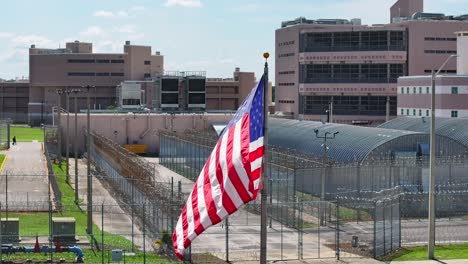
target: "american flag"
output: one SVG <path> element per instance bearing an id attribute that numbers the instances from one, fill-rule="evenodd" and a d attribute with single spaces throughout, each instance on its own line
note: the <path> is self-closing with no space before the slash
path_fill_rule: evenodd
<path id="1" fill-rule="evenodd" d="M 264 135 L 263 108 L 264 78 L 262 78 L 243 103 L 224 130 L 201 172 L 183 209 L 178 221 L 172 237 L 175 252 L 179 259 L 183 260 L 184 251 L 189 247 L 193 240 L 209 227 L 218 223 L 238 210 L 244 204 L 256 199 L 260 186 L 261 165 L 264 152 L 263 135 Z"/>

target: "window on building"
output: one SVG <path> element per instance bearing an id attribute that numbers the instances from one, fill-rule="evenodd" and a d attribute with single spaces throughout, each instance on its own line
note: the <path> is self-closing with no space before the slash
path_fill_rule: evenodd
<path id="1" fill-rule="evenodd" d="M 110 63 L 110 60 L 106 59 L 99 59 L 95 61 L 98 63 Z"/>
<path id="2" fill-rule="evenodd" d="M 413 87 L 413 93 L 416 94 L 416 87 Z"/>
<path id="3" fill-rule="evenodd" d="M 452 87 L 451 89 L 451 93 L 454 94 L 458 94 L 458 87 Z"/>
<path id="4" fill-rule="evenodd" d="M 430 92 L 430 88 L 428 87 L 426 87 L 426 93 L 429 94 Z"/>
<path id="5" fill-rule="evenodd" d="M 430 111 L 428 110 L 426 110 L 426 116 L 429 116 Z"/>
<path id="6" fill-rule="evenodd" d="M 419 116 L 422 116 L 422 111 L 423 110 L 419 109 Z"/>
<path id="7" fill-rule="evenodd" d="M 411 93 L 410 92 L 410 87 L 407 87 L 407 94 Z"/>
<path id="8" fill-rule="evenodd" d="M 151 74 L 149 73 L 145 73 L 144 76 L 144 78 L 150 78 L 151 76 Z"/>
<path id="9" fill-rule="evenodd" d="M 95 74 L 97 75 L 95 76 L 108 76 L 111 74 L 107 72 L 99 72 Z"/>
<path id="10" fill-rule="evenodd" d="M 406 115 L 409 116 L 409 109 L 406 109 Z"/>
<path id="11" fill-rule="evenodd" d="M 419 94 L 422 94 L 422 87 L 419 87 Z"/>
<path id="12" fill-rule="evenodd" d="M 404 94 L 404 87 L 401 87 L 401 94 Z"/>
<path id="13" fill-rule="evenodd" d="M 151 65 L 151 61 L 145 60 L 144 63 L 144 65 Z"/>
<path id="14" fill-rule="evenodd" d="M 458 111 L 451 111 L 451 117 L 453 118 L 457 118 L 458 116 Z"/>
<path id="15" fill-rule="evenodd" d="M 416 116 L 416 109 L 413 109 L 413 116 Z"/>
<path id="16" fill-rule="evenodd" d="M 124 60 L 111 60 L 111 63 L 124 63 Z"/>
<path id="17" fill-rule="evenodd" d="M 93 59 L 68 59 L 68 63 L 93 63 L 96 61 Z"/>
<path id="18" fill-rule="evenodd" d="M 116 72 L 118 73 L 115 72 L 110 74 L 112 75 L 110 76 L 124 76 L 124 73 L 120 73 Z"/>
<path id="19" fill-rule="evenodd" d="M 404 109 L 402 107 L 401 111 L 401 115 L 404 115 Z"/>
<path id="20" fill-rule="evenodd" d="M 95 76 L 95 73 L 93 72 L 68 72 L 68 76 L 86 77 L 91 76 Z"/>

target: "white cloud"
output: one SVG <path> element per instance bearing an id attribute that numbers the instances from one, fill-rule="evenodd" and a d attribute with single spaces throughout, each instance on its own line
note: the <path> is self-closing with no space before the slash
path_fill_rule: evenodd
<path id="1" fill-rule="evenodd" d="M 106 35 L 106 33 L 103 29 L 98 26 L 91 26 L 85 29 L 85 30 L 80 32 L 79 34 L 82 36 L 88 36 L 86 37 L 95 36 L 101 36 Z"/>
<path id="2" fill-rule="evenodd" d="M 132 6 L 130 9 L 130 10 L 135 11 L 142 11 L 146 9 L 144 6 Z"/>
<path id="3" fill-rule="evenodd" d="M 29 48 L 31 44 L 35 44 L 38 47 L 44 47 L 48 46 L 52 44 L 51 40 L 43 36 L 31 34 L 32 35 L 22 35 L 12 36 L 11 42 L 14 48 L 19 49 L 25 49 Z"/>
<path id="4" fill-rule="evenodd" d="M 114 32 L 128 33 L 132 33 L 136 32 L 137 26 L 133 24 L 125 24 L 127 25 L 117 26 L 119 27 L 114 27 Z"/>
<path id="5" fill-rule="evenodd" d="M 166 1 L 165 6 L 170 7 L 176 6 L 185 7 L 200 7 L 203 5 L 201 1 L 199 0 L 167 0 L 167 3 Z"/>
<path id="6" fill-rule="evenodd" d="M 13 36 L 13 34 L 9 32 L 0 32 L 0 38 L 9 38 Z"/>
<path id="7" fill-rule="evenodd" d="M 95 11 L 93 14 L 93 16 L 97 17 L 108 18 L 121 18 L 128 17 L 128 13 L 126 11 L 122 11 L 124 10 L 114 12 L 110 11 L 102 10 L 98 10 L 100 11 Z"/>
<path id="8" fill-rule="evenodd" d="M 256 12 L 261 10 L 262 8 L 263 7 L 259 4 L 249 3 L 250 4 L 245 4 L 240 6 L 236 8 L 237 11 L 242 12 Z"/>

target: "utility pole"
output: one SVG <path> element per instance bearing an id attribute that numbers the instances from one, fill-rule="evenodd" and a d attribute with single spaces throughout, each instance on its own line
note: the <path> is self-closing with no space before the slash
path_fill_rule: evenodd
<path id="1" fill-rule="evenodd" d="M 435 183 L 436 179 L 435 170 L 436 140 L 435 123 L 435 95 L 436 89 L 435 85 L 437 76 L 444 67 L 449 61 L 451 59 L 459 56 L 454 54 L 454 55 L 449 56 L 446 60 L 438 70 L 437 72 L 432 71 L 431 78 L 432 89 L 431 102 L 431 117 L 430 140 L 430 152 L 429 175 L 429 181 L 428 214 L 428 255 L 428 259 L 434 259 L 435 237 L 435 216 L 436 212 L 435 201 Z"/>
<path id="2" fill-rule="evenodd" d="M 79 89 L 71 89 L 74 94 L 74 102 L 75 122 L 74 127 L 75 131 L 74 132 L 74 151 L 75 171 L 75 202 L 78 206 L 79 203 L 78 182 L 78 146 L 77 142 L 78 138 L 78 129 L 77 114 L 78 110 L 77 101 L 77 93 L 81 92 L 81 90 Z"/>
<path id="3" fill-rule="evenodd" d="M 323 159 L 322 157 L 323 169 L 324 167 L 321 177 L 321 190 L 320 201 L 325 201 L 326 197 L 325 198 L 326 190 L 326 172 L 328 165 L 328 157 L 327 155 L 328 151 L 327 140 L 330 139 L 334 139 L 339 132 L 339 131 L 334 132 L 334 133 L 326 131 L 323 136 L 319 136 L 319 131 L 320 130 L 316 129 L 314 130 L 316 137 L 316 138 L 325 140 L 322 146 L 323 148 Z M 323 226 L 325 222 L 325 217 L 324 210 L 321 210 L 323 214 L 321 214 L 320 219 L 320 225 Z"/>
<path id="4" fill-rule="evenodd" d="M 62 150 L 61 123 L 61 95 L 63 92 L 63 90 L 61 89 L 56 89 L 56 92 L 58 96 L 58 100 L 57 119 L 57 133 L 58 151 L 59 165 L 61 168 L 62 156 Z"/>
<path id="5" fill-rule="evenodd" d="M 86 138 L 87 160 L 87 228 L 88 234 L 92 236 L 93 235 L 92 226 L 93 223 L 92 218 L 93 213 L 92 208 L 93 203 L 92 196 L 92 179 L 90 169 L 91 150 L 90 149 L 90 94 L 90 90 L 91 86 L 87 84 L 86 89 L 87 87 L 87 134 Z"/>
<path id="6" fill-rule="evenodd" d="M 69 95 L 71 92 L 71 90 L 67 89 L 65 91 L 66 97 L 66 101 L 67 119 L 66 140 L 66 183 L 70 183 L 69 163 L 69 136 L 70 132 L 69 127 L 70 116 L 69 111 Z"/>

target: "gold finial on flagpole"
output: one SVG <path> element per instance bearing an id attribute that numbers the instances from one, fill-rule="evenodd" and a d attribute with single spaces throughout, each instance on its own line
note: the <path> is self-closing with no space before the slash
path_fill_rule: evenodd
<path id="1" fill-rule="evenodd" d="M 263 53 L 263 57 L 267 60 L 269 58 L 270 54 L 268 52 L 264 52 L 266 53 Z"/>

